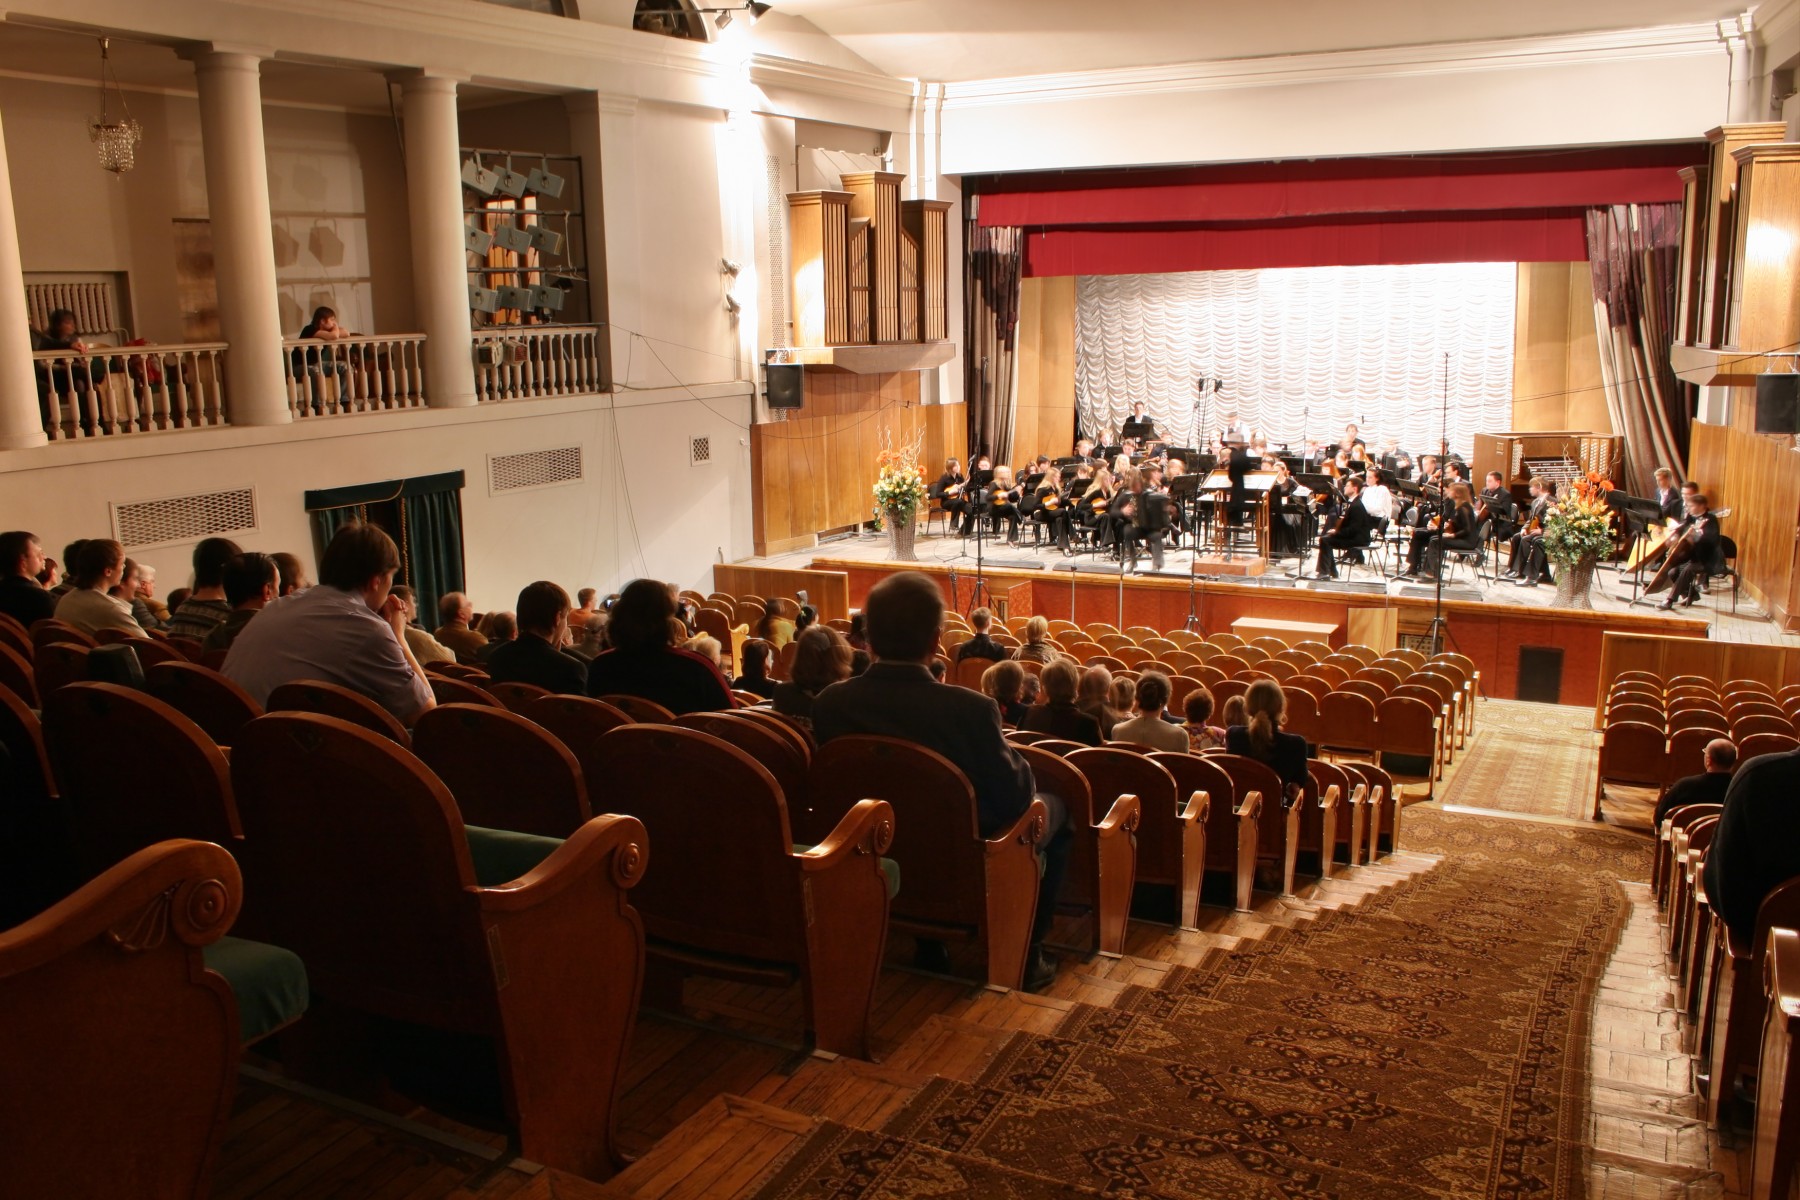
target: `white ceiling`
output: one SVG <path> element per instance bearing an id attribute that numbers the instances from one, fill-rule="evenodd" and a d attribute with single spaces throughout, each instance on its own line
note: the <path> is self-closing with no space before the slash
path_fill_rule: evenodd
<path id="1" fill-rule="evenodd" d="M 778 0 L 778 11 L 808 20 L 889 75 L 945 82 L 1098 69 L 1637 28 L 1718 20 L 1744 11 L 1744 0 L 1483 0 L 1176 0 L 1097 3 L 1092 0 Z"/>

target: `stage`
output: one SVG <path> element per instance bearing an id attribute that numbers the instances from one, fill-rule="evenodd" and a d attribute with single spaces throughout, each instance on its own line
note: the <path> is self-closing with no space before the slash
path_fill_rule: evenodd
<path id="1" fill-rule="evenodd" d="M 978 580 L 990 606 L 1011 615 L 1038 614 L 1085 623 L 1141 624 L 1167 630 L 1189 624 L 1203 632 L 1226 630 L 1243 617 L 1296 621 L 1333 627 L 1332 644 L 1359 641 L 1382 648 L 1425 637 L 1438 610 L 1435 589 L 1383 579 L 1367 568 L 1344 571 L 1338 584 L 1294 580 L 1291 560 L 1277 560 L 1259 577 L 1189 579 L 1190 552 L 1168 552 L 1163 573 L 1148 574 L 1148 557 L 1121 579 L 1117 567 L 1089 555 L 1066 559 L 1058 551 L 985 545 L 978 573 L 974 543 L 954 536 L 919 537 L 916 564 L 890 563 L 886 536 L 865 534 L 830 540 L 815 548 L 749 560 L 740 567 L 841 572 L 848 578 L 848 604 L 859 608 L 872 584 L 897 569 L 917 569 L 939 579 L 947 600 L 965 613 L 975 605 Z M 1552 609 L 1555 587 L 1517 588 L 1508 581 L 1483 583 L 1462 569 L 1442 597 L 1447 647 L 1475 660 L 1489 696 L 1593 705 L 1604 633 L 1614 631 L 1800 646 L 1744 602 L 1733 617 L 1727 587 L 1693 607 L 1665 615 L 1643 601 L 1632 607 L 1628 577 L 1603 569 L 1596 578 L 1592 611 Z"/>

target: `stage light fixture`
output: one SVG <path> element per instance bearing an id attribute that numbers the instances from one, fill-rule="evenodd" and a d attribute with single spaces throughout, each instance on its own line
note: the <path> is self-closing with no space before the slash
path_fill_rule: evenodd
<path id="1" fill-rule="evenodd" d="M 476 285 L 469 285 L 469 301 L 472 309 L 491 314 L 499 309 L 499 293 L 494 289 L 486 288 Z"/>
<path id="2" fill-rule="evenodd" d="M 461 177 L 465 185 L 483 195 L 493 196 L 500 179 L 498 173 L 481 165 L 472 157 L 463 164 Z"/>
<path id="3" fill-rule="evenodd" d="M 480 254 L 487 254 L 492 247 L 494 238 L 484 230 L 469 226 L 465 230 L 465 249 L 469 252 Z"/>
<path id="4" fill-rule="evenodd" d="M 527 177 L 509 169 L 500 171 L 499 184 L 499 191 L 516 198 L 522 198 L 527 186 Z"/>
<path id="5" fill-rule="evenodd" d="M 769 4 L 751 0 L 744 4 L 727 7 L 704 7 L 695 9 L 694 12 L 716 16 L 715 25 L 721 30 L 729 26 L 737 13 L 745 13 L 752 24 L 768 13 L 773 6 Z"/>
<path id="6" fill-rule="evenodd" d="M 557 256 L 562 253 L 563 243 L 563 236 L 555 230 L 540 224 L 531 227 L 528 235 L 532 246 L 547 255 Z"/>
<path id="7" fill-rule="evenodd" d="M 527 176 L 527 188 L 534 193 L 549 198 L 560 198 L 566 182 L 563 177 L 549 172 L 541 168 L 534 168 Z"/>
<path id="8" fill-rule="evenodd" d="M 527 288 L 507 286 L 499 289 L 499 306 L 508 309 L 524 309 L 532 307 L 532 288 Z"/>
<path id="9" fill-rule="evenodd" d="M 510 225 L 503 225 L 494 232 L 494 239 L 502 249 L 516 253 L 523 253 L 530 249 L 532 243 L 530 234 L 526 230 Z"/>
<path id="10" fill-rule="evenodd" d="M 560 311 L 564 306 L 567 294 L 562 288 L 554 286 L 535 286 L 531 288 L 532 300 L 530 307 L 541 310 L 552 311 Z"/>

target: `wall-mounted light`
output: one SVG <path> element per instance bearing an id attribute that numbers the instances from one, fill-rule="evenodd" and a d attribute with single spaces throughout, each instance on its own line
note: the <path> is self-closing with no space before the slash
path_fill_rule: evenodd
<path id="1" fill-rule="evenodd" d="M 752 24 L 766 14 L 774 6 L 753 0 L 741 5 L 719 8 L 698 8 L 694 10 L 699 13 L 714 15 L 716 19 L 716 25 L 721 29 L 726 28 L 738 13 L 746 13 Z"/>

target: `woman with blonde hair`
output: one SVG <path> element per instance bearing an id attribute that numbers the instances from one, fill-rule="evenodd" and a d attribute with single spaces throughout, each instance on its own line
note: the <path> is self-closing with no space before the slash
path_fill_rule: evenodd
<path id="1" fill-rule="evenodd" d="M 1011 654 L 1015 660 L 1036 662 L 1047 664 L 1057 660 L 1059 653 L 1049 642 L 1049 621 L 1039 614 L 1029 619 L 1025 628 L 1025 641 Z"/>
<path id="2" fill-rule="evenodd" d="M 1285 696 L 1279 683 L 1272 679 L 1257 679 L 1244 696 L 1247 723 L 1229 726 L 1226 733 L 1226 747 L 1229 753 L 1251 758 L 1270 766 L 1284 785 L 1284 806 L 1290 806 L 1301 796 L 1308 778 L 1306 740 L 1299 735 L 1283 732 L 1281 728 L 1285 718 Z"/>

